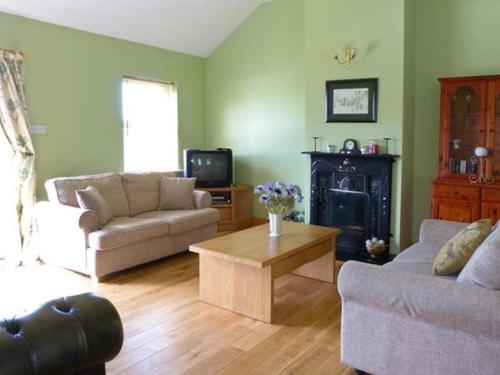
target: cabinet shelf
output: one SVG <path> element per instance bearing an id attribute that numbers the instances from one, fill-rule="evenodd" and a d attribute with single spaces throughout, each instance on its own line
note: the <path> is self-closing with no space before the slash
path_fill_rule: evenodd
<path id="1" fill-rule="evenodd" d="M 197 188 L 200 190 L 206 191 L 214 195 L 222 194 L 230 196 L 230 203 L 225 202 L 223 203 L 212 202 L 212 207 L 218 210 L 220 215 L 218 226 L 218 231 L 231 231 L 240 230 L 251 226 L 253 221 L 252 204 L 252 190 L 251 186 L 245 185 L 235 185 L 230 187 L 216 188 Z"/>

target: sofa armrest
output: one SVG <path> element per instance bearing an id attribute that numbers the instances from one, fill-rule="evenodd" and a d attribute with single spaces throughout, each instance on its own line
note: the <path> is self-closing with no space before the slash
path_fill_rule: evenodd
<path id="1" fill-rule="evenodd" d="M 193 195 L 194 201 L 194 205 L 196 209 L 202 209 L 211 207 L 212 201 L 212 199 L 210 193 L 206 192 L 207 191 L 194 190 Z"/>
<path id="2" fill-rule="evenodd" d="M 61 298 L 47 302 L 36 310 L 24 315 L 2 320 L 0 324 L 0 374 L 75 374 L 80 372 L 88 374 L 95 372 L 84 371 L 114 359 L 122 348 L 123 340 L 123 326 L 119 315 L 115 307 L 107 299 L 89 293 L 75 296 Z"/>
<path id="3" fill-rule="evenodd" d="M 41 220 L 49 220 L 58 224 L 63 223 L 67 227 L 68 225 L 82 230 L 88 233 L 98 229 L 98 218 L 96 212 L 92 210 L 88 210 L 60 204 L 43 201 L 36 204 L 36 217 Z"/>
<path id="4" fill-rule="evenodd" d="M 431 219 L 425 219 L 422 223 L 420 228 L 420 232 L 419 241 L 422 242 L 435 244 L 439 245 L 443 245 L 450 239 L 468 225 L 468 223 Z"/>
<path id="5" fill-rule="evenodd" d="M 463 284 L 447 279 L 393 270 L 378 266 L 351 261 L 342 266 L 338 279 L 338 286 L 343 302 L 349 301 L 394 313 L 431 324 L 495 339 L 500 339 L 500 292 Z"/>

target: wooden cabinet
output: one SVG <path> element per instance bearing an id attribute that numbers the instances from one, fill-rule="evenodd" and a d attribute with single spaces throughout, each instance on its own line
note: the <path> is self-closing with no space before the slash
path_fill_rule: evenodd
<path id="1" fill-rule="evenodd" d="M 199 190 L 210 192 L 212 195 L 212 207 L 218 209 L 220 216 L 220 220 L 218 224 L 218 231 L 234 231 L 243 229 L 251 226 L 253 222 L 252 205 L 252 187 L 245 185 L 238 185 L 225 188 L 196 188 Z M 217 199 L 218 196 L 220 200 Z"/>
<path id="2" fill-rule="evenodd" d="M 496 223 L 499 219 L 500 221 L 500 203 L 483 202 L 481 207 L 481 211 L 485 218 L 491 218 L 493 223 Z"/>
<path id="3" fill-rule="evenodd" d="M 500 219 L 500 76 L 482 76 L 478 77 L 441 78 L 440 148 L 439 153 L 439 176 L 432 184 L 432 218 L 468 222 L 484 218 L 490 218 L 495 222 Z M 473 158 L 475 148 L 480 146 L 486 147 L 488 151 L 485 170 L 487 176 L 495 179 L 494 183 L 490 184 L 482 183 L 476 184 L 469 182 L 469 175 L 478 172 L 478 165 Z"/>
<path id="4" fill-rule="evenodd" d="M 481 208 L 481 213 L 482 217 L 487 218 L 491 218 L 494 224 L 500 219 L 500 189 L 488 188 L 484 188 L 483 190 Z"/>

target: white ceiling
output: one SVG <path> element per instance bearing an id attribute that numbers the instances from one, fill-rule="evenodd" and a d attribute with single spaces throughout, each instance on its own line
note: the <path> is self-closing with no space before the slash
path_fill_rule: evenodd
<path id="1" fill-rule="evenodd" d="M 0 0 L 0 12 L 10 13 L 68 27 L 168 49 L 204 57 L 208 56 L 259 4 L 270 0 Z"/>

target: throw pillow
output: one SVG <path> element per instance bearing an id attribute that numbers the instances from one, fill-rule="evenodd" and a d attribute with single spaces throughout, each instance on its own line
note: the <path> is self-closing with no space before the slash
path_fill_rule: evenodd
<path id="1" fill-rule="evenodd" d="M 99 228 L 101 228 L 107 223 L 113 219 L 113 212 L 110 206 L 103 197 L 97 189 L 92 186 L 89 186 L 85 189 L 76 191 L 76 195 L 79 206 L 83 209 L 93 210 L 97 213 Z"/>
<path id="2" fill-rule="evenodd" d="M 470 224 L 449 240 L 438 252 L 434 260 L 433 265 L 434 273 L 440 275 L 446 275 L 453 274 L 460 271 L 463 268 L 474 252 L 488 235 L 491 229 L 491 220 L 487 219 L 488 220 L 480 220 Z"/>
<path id="3" fill-rule="evenodd" d="M 457 281 L 494 290 L 500 290 L 500 226 L 497 225 L 493 231 L 484 241 L 474 253 L 473 255 L 459 275 Z"/>
<path id="4" fill-rule="evenodd" d="M 159 210 L 178 210 L 193 209 L 194 203 L 193 193 L 196 180 L 196 178 L 179 178 L 162 176 L 160 180 L 160 195 Z"/>

